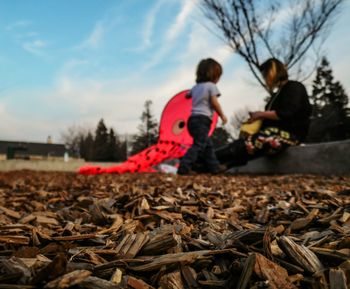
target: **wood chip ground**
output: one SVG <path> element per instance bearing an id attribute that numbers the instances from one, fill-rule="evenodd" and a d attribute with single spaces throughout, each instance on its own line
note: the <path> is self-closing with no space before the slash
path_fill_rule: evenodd
<path id="1" fill-rule="evenodd" d="M 128 288 L 141 289 L 156 288 L 171 289 L 194 288 L 271 288 L 350 289 L 350 176 L 338 176 L 286 175 L 280 176 L 212 175 L 181 176 L 162 174 L 139 174 L 86 176 L 70 173 L 57 173 L 26 171 L 0 173 L 0 288 L 66 288 L 107 289 Z"/>

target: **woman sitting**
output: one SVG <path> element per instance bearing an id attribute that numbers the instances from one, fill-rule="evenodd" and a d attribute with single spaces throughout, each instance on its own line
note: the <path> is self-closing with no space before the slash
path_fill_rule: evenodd
<path id="1" fill-rule="evenodd" d="M 308 129 L 312 110 L 306 90 L 303 84 L 297 81 L 288 80 L 288 73 L 284 64 L 275 58 L 270 58 L 259 67 L 265 80 L 266 86 L 271 92 L 271 97 L 266 106 L 264 111 L 251 112 L 248 124 L 260 120 L 262 123 L 257 132 L 241 138 L 228 145 L 216 150 L 216 154 L 219 161 L 229 167 L 247 164 L 248 161 L 264 155 L 278 153 L 290 146 L 297 145 L 305 139 Z"/>

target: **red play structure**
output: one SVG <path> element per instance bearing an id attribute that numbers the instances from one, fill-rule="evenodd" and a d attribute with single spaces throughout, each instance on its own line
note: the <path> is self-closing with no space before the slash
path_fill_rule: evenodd
<path id="1" fill-rule="evenodd" d="M 193 141 L 187 129 L 187 121 L 191 114 L 192 100 L 187 94 L 188 90 L 179 93 L 172 97 L 163 110 L 160 123 L 158 143 L 128 158 L 125 162 L 115 166 L 110 167 L 86 166 L 80 168 L 78 173 L 85 174 L 118 173 L 151 172 L 156 172 L 155 166 L 167 160 L 181 158 L 186 152 L 191 145 Z M 218 117 L 216 113 L 214 113 L 211 129 L 209 135 L 213 134 L 217 121 Z"/>

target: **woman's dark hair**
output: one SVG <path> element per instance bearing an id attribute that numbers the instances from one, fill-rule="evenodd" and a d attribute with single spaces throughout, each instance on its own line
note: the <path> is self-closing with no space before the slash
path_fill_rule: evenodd
<path id="1" fill-rule="evenodd" d="M 275 85 L 280 83 L 281 82 L 288 80 L 288 72 L 286 67 L 282 62 L 275 58 L 270 58 L 260 65 L 259 68 L 260 71 L 266 80 L 267 77 L 271 78 L 272 83 Z"/>
<path id="2" fill-rule="evenodd" d="M 222 67 L 218 62 L 211 58 L 207 58 L 200 61 L 197 67 L 196 74 L 196 83 L 206 82 L 209 81 L 213 82 L 217 80 L 222 74 Z"/>

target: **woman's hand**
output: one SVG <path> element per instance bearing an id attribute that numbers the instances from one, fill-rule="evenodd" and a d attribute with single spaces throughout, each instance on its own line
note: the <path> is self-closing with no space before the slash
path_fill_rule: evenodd
<path id="1" fill-rule="evenodd" d="M 250 123 L 251 123 L 259 119 L 264 119 L 279 120 L 279 118 L 276 112 L 274 111 L 258 111 L 254 112 L 249 112 L 250 117 L 247 122 Z"/>
<path id="2" fill-rule="evenodd" d="M 264 112 L 258 111 L 254 112 L 249 112 L 250 117 L 247 122 L 250 123 L 251 123 L 259 119 L 260 119 L 264 118 L 263 113 Z"/>

